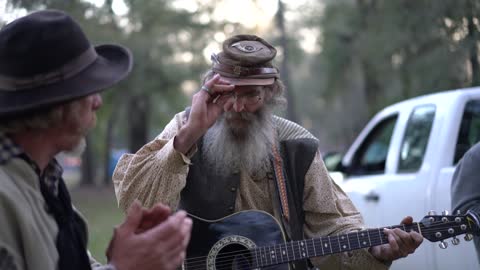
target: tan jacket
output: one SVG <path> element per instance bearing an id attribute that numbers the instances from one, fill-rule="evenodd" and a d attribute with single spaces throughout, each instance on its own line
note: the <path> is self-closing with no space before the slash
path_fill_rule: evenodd
<path id="1" fill-rule="evenodd" d="M 135 199 L 139 199 L 145 206 L 150 207 L 157 202 L 162 202 L 176 209 L 180 199 L 180 192 L 185 186 L 191 157 L 197 149 L 193 149 L 187 157 L 173 148 L 173 139 L 185 121 L 184 112 L 176 115 L 157 138 L 143 147 L 136 154 L 127 154 L 122 156 L 114 172 L 113 178 L 116 194 L 120 207 L 126 210 Z M 331 180 L 318 151 L 305 178 L 304 202 L 305 220 L 304 230 L 307 238 L 345 233 L 350 231 L 363 229 L 363 221 L 361 216 L 345 193 Z M 280 215 L 274 206 L 275 183 L 264 176 L 255 176 L 255 179 L 247 174 L 241 173 L 240 185 L 236 196 L 235 211 L 254 209 L 265 211 L 273 215 L 278 219 Z M 374 258 L 367 250 L 359 250 L 352 252 L 338 255 L 322 257 L 314 260 L 315 265 L 322 269 L 387 269 L 388 267 Z M 279 139 L 289 139 L 313 136 L 300 126 L 280 117 L 274 117 Z"/>
<path id="2" fill-rule="evenodd" d="M 56 246 L 56 239 L 58 232 L 58 227 L 53 216 L 46 212 L 46 204 L 41 193 L 37 175 L 31 167 L 23 160 L 19 158 L 14 158 L 5 164 L 0 166 L 0 265 L 2 269 L 29 270 L 53 270 L 57 269 L 58 261 L 59 257 Z M 110 265 L 102 266 L 90 257 L 91 265 L 93 270 L 109 269 L 113 269 Z"/>

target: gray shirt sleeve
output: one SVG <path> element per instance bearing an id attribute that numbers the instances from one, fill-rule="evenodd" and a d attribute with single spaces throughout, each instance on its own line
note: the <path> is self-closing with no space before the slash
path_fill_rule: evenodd
<path id="1" fill-rule="evenodd" d="M 454 214 L 459 209 L 463 213 L 470 209 L 474 210 L 480 213 L 480 143 L 477 143 L 467 152 L 458 164 L 453 177 L 451 186 L 452 208 Z"/>
<path id="2" fill-rule="evenodd" d="M 0 269 L 5 270 L 17 270 L 19 269 L 15 263 L 14 258 L 13 260 L 13 255 L 9 252 L 7 248 L 3 247 L 0 244 Z"/>
<path id="3" fill-rule="evenodd" d="M 452 179 L 451 188 L 452 208 L 454 214 L 459 210 L 464 214 L 468 210 L 472 210 L 480 214 L 480 143 L 478 143 L 468 150 L 458 164 Z M 475 249 L 476 247 L 478 261 L 480 262 L 480 237 L 475 235 L 474 239 Z"/>

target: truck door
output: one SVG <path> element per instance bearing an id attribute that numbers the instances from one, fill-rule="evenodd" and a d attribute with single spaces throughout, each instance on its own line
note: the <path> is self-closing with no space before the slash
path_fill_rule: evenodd
<path id="1" fill-rule="evenodd" d="M 355 199 L 354 203 L 358 206 L 368 226 L 373 227 L 388 226 L 398 224 L 402 218 L 408 215 L 413 216 L 415 220 L 421 219 L 426 213 L 424 208 L 426 192 L 428 183 L 428 168 L 422 168 L 425 153 L 429 139 L 435 114 L 435 105 L 428 104 L 405 108 L 395 116 L 388 117 L 378 123 L 367 136 L 353 156 L 348 171 L 349 176 L 345 182 L 345 189 L 350 196 Z M 392 265 L 392 269 L 427 269 L 427 251 L 423 246 L 416 251 L 414 255 L 397 261 Z"/>
<path id="2" fill-rule="evenodd" d="M 383 221 L 384 209 L 378 206 L 386 199 L 385 194 L 378 193 L 378 185 L 385 181 L 387 159 L 391 143 L 392 136 L 398 119 L 398 113 L 393 113 L 380 120 L 371 130 L 365 138 L 354 154 L 350 164 L 345 169 L 347 177 L 341 186 L 348 194 L 365 219 L 366 224 L 370 227 L 378 227 L 388 225 Z"/>

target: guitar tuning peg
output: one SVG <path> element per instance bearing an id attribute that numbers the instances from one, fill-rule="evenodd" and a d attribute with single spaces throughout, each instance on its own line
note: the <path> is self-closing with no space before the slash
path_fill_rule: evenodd
<path id="1" fill-rule="evenodd" d="M 444 210 L 443 212 L 442 210 L 442 215 L 447 216 L 445 215 L 449 215 L 449 211 L 448 210 Z"/>
<path id="2" fill-rule="evenodd" d="M 466 241 L 470 241 L 473 240 L 473 235 L 471 234 L 466 234 L 464 237 L 464 238 Z"/>
<path id="3" fill-rule="evenodd" d="M 461 215 L 461 210 L 457 210 L 456 213 L 456 215 Z"/>
<path id="4" fill-rule="evenodd" d="M 439 247 L 442 249 L 446 249 L 448 247 L 448 243 L 442 240 L 439 244 Z"/>
<path id="5" fill-rule="evenodd" d="M 432 210 L 430 210 L 430 212 L 429 210 L 427 214 L 431 216 L 434 215 L 436 215 L 436 211 Z"/>
<path id="6" fill-rule="evenodd" d="M 460 243 L 460 239 L 456 238 L 458 237 L 453 237 L 451 241 L 453 245 L 458 245 Z"/>

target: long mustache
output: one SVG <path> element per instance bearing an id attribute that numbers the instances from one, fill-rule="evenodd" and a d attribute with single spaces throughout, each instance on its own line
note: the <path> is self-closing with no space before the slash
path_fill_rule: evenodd
<path id="1" fill-rule="evenodd" d="M 232 119 L 239 119 L 248 121 L 252 121 L 255 119 L 256 115 L 255 113 L 247 112 L 225 112 L 225 118 L 229 120 Z"/>
<path id="2" fill-rule="evenodd" d="M 247 172 L 251 173 L 262 169 L 269 161 L 270 146 L 273 141 L 273 125 L 271 115 L 268 111 L 261 110 L 254 113 L 244 112 L 227 112 L 217 121 L 215 125 L 208 130 L 203 139 L 203 149 L 206 161 L 210 169 L 222 174 L 227 174 L 236 169 L 243 169 Z M 244 119 L 249 124 L 237 126 L 234 122 L 234 120 Z"/>

